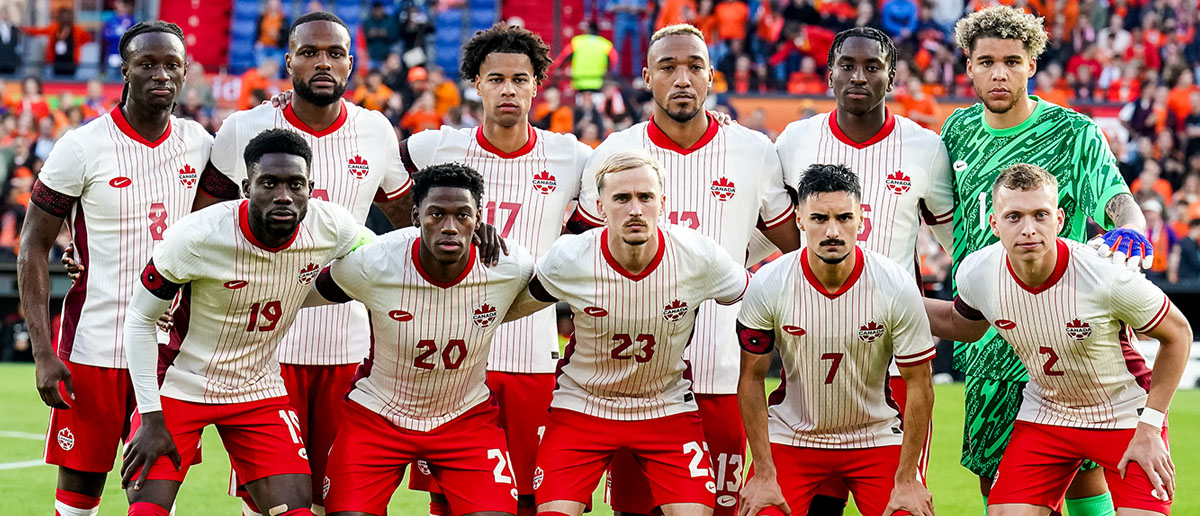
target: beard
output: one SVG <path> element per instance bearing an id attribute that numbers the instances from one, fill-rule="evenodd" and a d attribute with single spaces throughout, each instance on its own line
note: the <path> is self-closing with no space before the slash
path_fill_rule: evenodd
<path id="1" fill-rule="evenodd" d="M 698 98 L 694 109 L 689 111 L 685 110 L 672 111 L 669 107 L 656 99 L 655 100 L 656 104 L 674 121 L 680 123 L 686 123 L 693 119 L 703 111 L 703 101 Z"/>
<path id="2" fill-rule="evenodd" d="M 995 114 L 1003 114 L 1009 111 L 1021 100 L 1027 97 L 1027 87 L 1023 86 L 1018 89 L 1013 91 L 1010 99 L 1008 102 L 995 105 L 985 99 L 984 92 L 978 86 L 972 85 L 977 96 L 988 111 Z"/>
<path id="3" fill-rule="evenodd" d="M 293 78 L 292 84 L 296 95 L 313 104 L 319 106 L 327 106 L 336 102 L 343 96 L 346 90 L 346 83 L 335 84 L 333 93 L 327 94 L 317 94 L 311 87 L 309 83 Z"/>

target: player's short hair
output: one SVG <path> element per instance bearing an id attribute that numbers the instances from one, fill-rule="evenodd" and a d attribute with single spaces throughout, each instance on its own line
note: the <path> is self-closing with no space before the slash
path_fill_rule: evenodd
<path id="1" fill-rule="evenodd" d="M 246 146 L 243 155 L 247 171 L 247 176 L 257 173 L 260 160 L 265 154 L 280 153 L 298 156 L 305 160 L 305 173 L 307 177 L 312 161 L 312 152 L 310 147 L 303 137 L 294 131 L 278 128 L 274 128 L 263 131 L 250 140 Z"/>
<path id="2" fill-rule="evenodd" d="M 538 83 L 544 80 L 552 63 L 549 46 L 536 34 L 524 28 L 501 21 L 486 30 L 477 32 L 464 47 L 460 67 L 460 73 L 464 81 L 474 81 L 479 74 L 482 64 L 491 53 L 525 54 L 530 60 L 534 77 Z"/>
<path id="3" fill-rule="evenodd" d="M 444 163 L 427 167 L 412 175 L 413 184 L 412 189 L 414 206 L 419 206 L 427 196 L 430 190 L 437 187 L 462 188 L 470 192 L 478 210 L 481 205 L 484 192 L 484 181 L 481 175 L 474 169 L 466 165 L 455 163 Z"/>
<path id="4" fill-rule="evenodd" d="M 805 201 L 810 197 L 823 193 L 844 192 L 850 194 L 856 199 L 861 199 L 861 189 L 859 180 L 855 173 L 846 166 L 841 164 L 811 164 L 802 175 L 796 190 L 796 196 L 795 200 L 797 204 Z"/>
<path id="5" fill-rule="evenodd" d="M 118 49 L 122 62 L 129 61 L 129 54 L 128 45 L 135 37 L 144 34 L 157 32 L 171 34 L 177 37 L 183 45 L 186 53 L 186 40 L 180 27 L 176 24 L 159 20 L 154 21 L 141 22 L 134 25 L 124 32 L 119 40 Z"/>
<path id="6" fill-rule="evenodd" d="M 1057 179 L 1046 170 L 1036 165 L 1023 163 L 1013 165 L 1001 172 L 992 185 L 991 192 L 993 200 L 1001 188 L 1024 191 L 1036 190 L 1046 186 L 1050 186 L 1057 190 L 1058 184 Z"/>
<path id="7" fill-rule="evenodd" d="M 664 186 L 664 174 L 658 162 L 648 153 L 639 150 L 616 152 L 606 158 L 596 174 L 597 192 L 603 192 L 607 176 L 611 174 L 644 166 L 649 168 L 654 172 L 661 191 Z"/>
<path id="8" fill-rule="evenodd" d="M 889 75 L 894 77 L 897 59 L 897 50 L 891 38 L 880 30 L 870 27 L 856 27 L 839 32 L 835 37 L 827 56 L 830 69 L 835 62 L 836 55 L 840 53 L 845 40 L 855 37 L 873 40 L 878 42 L 885 56 L 884 61 L 888 66 Z"/>
<path id="9" fill-rule="evenodd" d="M 289 48 L 292 44 L 292 37 L 298 27 L 304 24 L 317 21 L 328 21 L 341 26 L 347 31 L 347 34 L 352 34 L 346 23 L 339 17 L 335 14 L 325 11 L 314 11 L 305 14 L 299 17 L 294 21 L 289 29 L 288 38 Z"/>
<path id="10" fill-rule="evenodd" d="M 959 20 L 954 27 L 956 43 L 969 57 L 973 51 L 976 41 L 982 38 L 1013 39 L 1021 40 L 1031 58 L 1036 59 L 1044 52 L 1048 39 L 1042 18 L 1013 7 L 997 5 L 973 13 Z"/>
<path id="11" fill-rule="evenodd" d="M 681 35 L 691 35 L 696 37 L 706 43 L 703 33 L 695 26 L 685 23 L 669 25 L 655 31 L 651 38 L 649 45 L 651 46 L 658 41 L 668 36 Z"/>

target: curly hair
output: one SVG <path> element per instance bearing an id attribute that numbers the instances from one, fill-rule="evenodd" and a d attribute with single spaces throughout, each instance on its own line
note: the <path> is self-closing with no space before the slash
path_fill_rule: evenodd
<path id="1" fill-rule="evenodd" d="M 524 54 L 530 59 L 535 80 L 539 83 L 547 77 L 547 71 L 552 63 L 549 46 L 537 35 L 527 29 L 499 21 L 487 30 L 477 32 L 463 48 L 460 70 L 463 80 L 474 81 L 479 75 L 481 66 L 488 55 L 494 53 Z"/>
<path id="2" fill-rule="evenodd" d="M 843 164 L 812 164 L 804 172 L 797 187 L 796 204 L 806 201 L 810 197 L 823 193 L 842 192 L 848 193 L 856 199 L 861 199 L 861 189 L 859 180 L 856 174 Z"/>
<path id="3" fill-rule="evenodd" d="M 243 159 L 246 164 L 248 176 L 258 171 L 258 165 L 261 159 L 265 154 L 280 153 L 293 155 L 301 157 L 306 162 L 305 170 L 306 176 L 311 166 L 312 158 L 312 152 L 310 147 L 303 137 L 294 131 L 278 128 L 263 131 L 250 140 L 246 146 L 243 155 Z"/>
<path id="4" fill-rule="evenodd" d="M 484 181 L 481 175 L 471 167 L 457 163 L 444 163 L 427 167 L 412 175 L 413 184 L 412 189 L 414 206 L 420 206 L 432 188 L 440 187 L 461 188 L 469 191 L 476 204 L 476 209 L 480 208 L 484 192 Z"/>
<path id="5" fill-rule="evenodd" d="M 1044 19 L 1012 7 L 997 5 L 973 13 L 957 22 L 954 29 L 957 44 L 969 57 L 977 41 L 982 38 L 1015 39 L 1022 41 L 1031 58 L 1036 59 L 1044 52 L 1048 39 L 1044 24 Z"/>

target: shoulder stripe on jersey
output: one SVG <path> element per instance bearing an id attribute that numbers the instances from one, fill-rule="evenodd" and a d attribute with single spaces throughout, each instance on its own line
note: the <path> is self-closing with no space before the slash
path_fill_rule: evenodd
<path id="1" fill-rule="evenodd" d="M 69 214 L 70 210 L 78 200 L 78 197 L 70 196 L 57 191 L 45 185 L 40 180 L 36 180 L 32 190 L 32 194 L 30 200 L 40 208 L 52 215 L 61 218 L 65 218 Z"/>
<path id="2" fill-rule="evenodd" d="M 399 144 L 399 151 L 401 160 L 403 165 L 410 175 L 419 171 L 419 170 L 412 158 L 409 150 L 408 137 Z"/>
<path id="3" fill-rule="evenodd" d="M 896 356 L 895 359 L 897 365 L 903 367 L 915 366 L 929 361 L 936 357 L 936 347 L 930 347 L 930 348 L 920 353 L 902 356 Z"/>
<path id="4" fill-rule="evenodd" d="M 142 285 L 150 292 L 160 299 L 167 300 L 172 300 L 183 285 L 174 283 L 165 279 L 157 269 L 152 258 L 142 272 L 141 279 Z"/>
<path id="5" fill-rule="evenodd" d="M 959 297 L 955 295 L 954 304 L 954 308 L 960 315 L 969 320 L 974 321 L 980 321 L 986 319 L 983 313 L 969 305 Z"/>
<path id="6" fill-rule="evenodd" d="M 783 224 L 794 217 L 795 209 L 790 203 L 785 210 L 777 216 L 769 220 L 762 221 L 762 225 L 767 229 L 772 229 Z"/>
<path id="7" fill-rule="evenodd" d="M 210 162 L 202 173 L 199 182 L 200 189 L 212 197 L 223 200 L 228 200 L 237 199 L 240 195 L 238 185 L 232 180 L 221 172 Z"/>
<path id="8" fill-rule="evenodd" d="M 1166 315 L 1169 311 L 1171 305 L 1169 300 L 1164 294 L 1163 298 L 1163 302 L 1158 311 L 1155 315 L 1147 324 L 1140 328 L 1135 329 L 1136 332 L 1141 333 L 1145 333 L 1153 330 L 1164 320 Z"/>

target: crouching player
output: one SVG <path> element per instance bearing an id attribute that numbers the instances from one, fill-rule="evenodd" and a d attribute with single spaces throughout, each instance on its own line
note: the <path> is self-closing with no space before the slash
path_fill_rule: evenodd
<path id="1" fill-rule="evenodd" d="M 864 516 L 902 514 L 933 516 L 931 496 L 919 476 L 918 465 L 929 427 L 933 400 L 930 364 L 936 350 L 912 273 L 883 255 L 857 247 L 856 238 L 862 225 L 861 191 L 857 177 L 846 166 L 814 164 L 807 169 L 798 183 L 799 222 L 808 245 L 763 267 L 752 280 L 738 316 L 738 335 L 742 350 L 739 403 L 753 458 L 751 475 L 741 492 L 740 515 L 807 513 L 819 486 L 832 482 L 846 485 Z M 889 363 L 894 359 L 905 382 L 907 397 L 903 423 L 887 391 Z M 785 379 L 766 403 L 764 381 L 773 347 L 779 346 Z"/>
<path id="2" fill-rule="evenodd" d="M 330 452 L 324 487 L 325 510 L 331 515 L 383 515 L 408 463 L 429 472 L 443 490 L 453 514 L 493 515 L 517 513 L 517 493 L 504 434 L 499 425 L 499 411 L 485 382 L 487 361 L 493 335 L 502 322 L 525 316 L 549 305 L 529 297 L 527 288 L 535 261 L 523 248 L 511 244 L 496 266 L 487 267 L 478 256 L 471 239 L 478 225 L 484 182 L 476 171 L 459 163 L 430 166 L 413 176 L 413 219 L 419 227 L 390 232 L 334 262 L 319 275 L 311 303 L 358 301 L 370 309 L 373 348 L 346 400 L 339 431 Z"/>
<path id="3" fill-rule="evenodd" d="M 1002 172 L 991 188 L 994 209 L 988 223 L 1000 241 L 967 256 L 955 276 L 960 291 L 954 302 L 926 300 L 935 335 L 965 341 L 977 340 L 992 325 L 1011 346 L 1031 377 L 987 503 L 989 516 L 1042 516 L 1060 510 L 1067 487 L 1085 459 L 1097 462 L 1103 469 L 1119 516 L 1168 514 L 1176 482 L 1166 440 L 1165 414 L 1183 371 L 1192 338 L 1188 322 L 1159 289 L 1139 274 L 1102 258 L 1087 246 L 1056 237 L 1064 223 L 1056 178 L 1035 165 L 1017 164 Z M 1152 384 L 1143 358 L 1132 345 L 1135 330 L 1160 341 Z"/>

